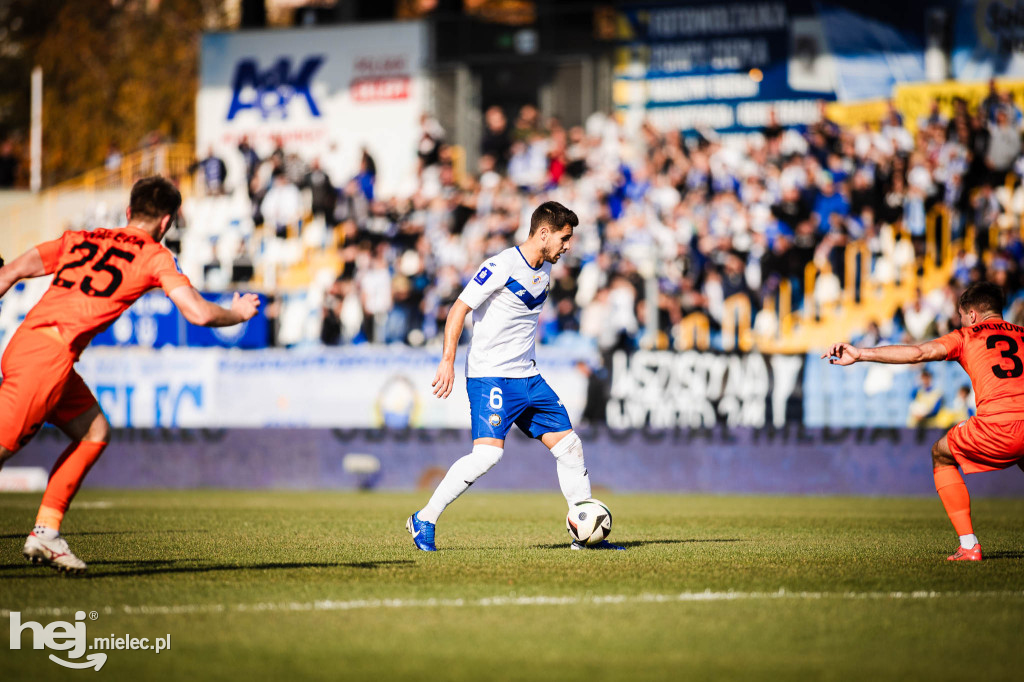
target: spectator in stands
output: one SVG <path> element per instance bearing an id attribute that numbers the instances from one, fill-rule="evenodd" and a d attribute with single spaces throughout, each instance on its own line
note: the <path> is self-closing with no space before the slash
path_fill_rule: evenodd
<path id="1" fill-rule="evenodd" d="M 907 340 L 912 343 L 918 343 L 924 340 L 938 336 L 935 311 L 928 306 L 920 289 L 916 289 L 914 298 L 903 305 L 897 314 L 901 318 L 902 324 L 907 336 Z"/>
<path id="2" fill-rule="evenodd" d="M 122 164 L 123 156 L 117 144 L 112 141 L 108 146 L 104 162 L 104 168 L 109 172 L 116 172 L 120 170 Z"/>
<path id="3" fill-rule="evenodd" d="M 337 197 L 337 191 L 328 175 L 320 166 L 320 161 L 317 157 L 311 164 L 309 170 L 304 177 L 300 187 L 309 189 L 311 193 L 311 207 L 313 216 L 329 223 L 333 222 Z"/>
<path id="4" fill-rule="evenodd" d="M 990 183 L 994 186 L 1001 185 L 1004 181 L 1005 177 L 1020 153 L 1021 147 L 1020 133 L 1019 128 L 1011 123 L 1007 109 L 998 106 L 995 110 L 995 121 L 989 125 L 989 140 L 985 160 L 988 167 L 991 172 Z"/>
<path id="5" fill-rule="evenodd" d="M 243 136 L 238 145 L 238 150 L 242 157 L 245 168 L 246 185 L 250 198 L 254 196 L 256 189 L 253 185 L 254 179 L 261 162 L 260 158 L 251 145 L 248 136 Z"/>
<path id="6" fill-rule="evenodd" d="M 363 334 L 368 341 L 380 343 L 386 342 L 386 325 L 388 314 L 392 307 L 393 301 L 392 276 L 387 262 L 388 244 L 380 243 L 358 280 L 358 285 L 362 294 L 364 317 Z"/>
<path id="7" fill-rule="evenodd" d="M 422 113 L 420 121 L 420 138 L 417 149 L 420 171 L 439 163 L 441 159 L 440 150 L 445 137 L 445 131 L 438 121 L 427 113 Z"/>
<path id="8" fill-rule="evenodd" d="M 372 202 L 374 199 L 374 189 L 377 171 L 375 162 L 368 150 L 364 147 L 361 152 L 361 157 L 359 171 L 354 179 L 357 187 L 362 195 L 367 200 Z"/>
<path id="9" fill-rule="evenodd" d="M 822 171 L 818 182 L 819 192 L 813 208 L 813 215 L 817 224 L 819 232 L 824 233 L 829 231 L 831 223 L 831 217 L 834 213 L 844 220 L 850 213 L 850 204 L 841 190 L 837 189 L 831 173 L 827 171 Z"/>
<path id="10" fill-rule="evenodd" d="M 1015 128 L 1020 129 L 1022 122 L 1022 113 L 1020 109 L 1016 104 L 1014 100 L 1011 92 L 1007 90 L 1000 93 L 999 100 L 999 107 L 1006 111 L 1010 122 Z"/>
<path id="11" fill-rule="evenodd" d="M 911 401 L 907 423 L 908 427 L 925 427 L 934 425 L 942 407 L 942 391 L 933 384 L 933 375 L 925 368 L 919 375 L 919 385 L 914 388 L 911 393 Z"/>
<path id="12" fill-rule="evenodd" d="M 943 424 L 941 426 L 951 426 L 976 415 L 977 411 L 973 391 L 971 385 L 963 385 L 957 390 L 957 395 L 949 409 Z"/>
<path id="13" fill-rule="evenodd" d="M 535 106 L 531 104 L 526 104 L 521 107 L 515 122 L 512 134 L 513 141 L 520 141 L 524 142 L 534 140 L 540 133 L 540 119 L 539 112 Z"/>
<path id="14" fill-rule="evenodd" d="M 487 109 L 484 118 L 485 128 L 481 142 L 480 154 L 489 156 L 494 159 L 496 169 L 500 172 L 504 172 L 510 156 L 511 140 L 505 115 L 502 109 L 497 106 L 492 106 Z"/>
<path id="15" fill-rule="evenodd" d="M 341 317 L 344 298 L 343 289 L 343 279 L 339 276 L 330 286 L 324 296 L 321 312 L 321 326 L 320 339 L 322 344 L 329 346 L 336 346 L 340 344 L 342 336 L 342 326 Z"/>
<path id="16" fill-rule="evenodd" d="M 297 228 L 302 215 L 302 203 L 300 191 L 297 186 L 290 181 L 288 177 L 282 170 L 277 170 L 272 177 L 272 185 L 267 191 L 260 205 L 260 210 L 265 224 L 270 226 L 278 238 L 284 238 L 288 236 L 288 230 L 289 226 Z"/>
<path id="17" fill-rule="evenodd" d="M 213 196 L 225 194 L 226 165 L 223 160 L 215 155 L 212 146 L 208 146 L 205 157 L 194 163 L 190 169 L 190 172 L 194 172 L 198 168 L 202 173 L 206 194 Z"/>
<path id="18" fill-rule="evenodd" d="M 16 185 L 19 161 L 15 152 L 13 140 L 8 138 L 0 142 L 0 188 L 12 188 Z"/>
<path id="19" fill-rule="evenodd" d="M 779 124 L 776 110 L 773 106 L 768 113 L 768 124 L 761 130 L 762 134 L 768 142 L 774 142 L 780 138 L 786 130 Z"/>
<path id="20" fill-rule="evenodd" d="M 990 78 L 988 84 L 988 93 L 979 106 L 978 111 L 984 122 L 995 122 L 995 112 L 1000 103 L 1000 98 L 996 82 L 994 78 Z"/>
<path id="21" fill-rule="evenodd" d="M 783 181 L 781 201 L 771 207 L 772 214 L 783 224 L 786 231 L 790 234 L 795 233 L 797 226 L 811 218 L 812 213 L 811 209 L 801 194 L 800 189 L 794 180 Z"/>

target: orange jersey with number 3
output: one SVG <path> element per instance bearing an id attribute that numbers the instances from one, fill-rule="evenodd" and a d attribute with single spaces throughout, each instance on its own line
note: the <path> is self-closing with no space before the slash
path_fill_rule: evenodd
<path id="1" fill-rule="evenodd" d="M 173 255 L 144 231 L 130 227 L 118 229 L 98 229 L 90 231 L 67 231 L 58 239 L 36 246 L 47 272 L 54 273 L 53 281 L 39 302 L 27 315 L 22 326 L 28 329 L 55 327 L 74 352 L 79 355 L 92 339 L 114 321 L 142 295 L 153 288 L 160 287 L 167 293 L 191 282 L 179 271 Z"/>
<path id="2" fill-rule="evenodd" d="M 975 390 L 978 417 L 994 422 L 1024 420 L 1024 328 L 1001 320 L 989 320 L 951 332 L 937 339 L 947 350 L 946 360 L 957 360 L 968 374 Z"/>

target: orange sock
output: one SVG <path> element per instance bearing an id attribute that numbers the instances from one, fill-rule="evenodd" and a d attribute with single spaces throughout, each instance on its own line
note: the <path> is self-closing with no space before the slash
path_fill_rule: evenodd
<path id="1" fill-rule="evenodd" d="M 107 443 L 84 441 L 72 442 L 60 456 L 50 473 L 49 479 L 36 520 L 36 525 L 59 530 L 64 514 L 78 490 L 82 481 L 105 448 Z"/>
<path id="2" fill-rule="evenodd" d="M 970 497 L 962 476 L 956 466 L 942 466 L 934 469 L 933 473 L 937 492 L 940 498 L 957 534 L 961 536 L 974 534 L 970 513 Z"/>

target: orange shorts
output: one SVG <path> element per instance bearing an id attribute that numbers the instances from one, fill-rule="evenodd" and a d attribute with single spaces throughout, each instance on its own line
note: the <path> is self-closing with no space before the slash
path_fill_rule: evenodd
<path id="1" fill-rule="evenodd" d="M 98 402 L 82 379 L 74 370 L 75 354 L 58 338 L 45 331 L 20 328 L 13 336 L 0 363 L 3 379 L 0 385 L 0 445 L 12 452 L 27 444 L 46 421 L 59 426 L 81 415 Z"/>
<path id="2" fill-rule="evenodd" d="M 947 434 L 947 441 L 950 451 L 965 473 L 972 473 L 1004 469 L 1024 461 L 1024 421 L 993 421 L 989 418 L 974 416 L 954 426 Z"/>

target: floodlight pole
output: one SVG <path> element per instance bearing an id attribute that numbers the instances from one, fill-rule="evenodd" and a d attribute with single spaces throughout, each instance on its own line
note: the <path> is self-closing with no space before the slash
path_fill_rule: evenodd
<path id="1" fill-rule="evenodd" d="M 39 192 L 41 188 L 42 122 L 42 106 L 43 102 L 42 89 L 43 72 L 41 66 L 35 66 L 31 74 L 31 117 L 30 140 L 30 188 L 32 192 Z"/>

